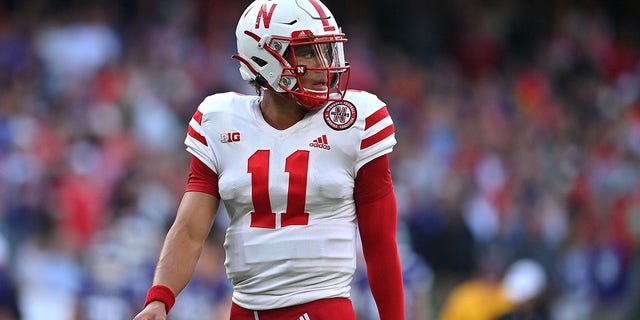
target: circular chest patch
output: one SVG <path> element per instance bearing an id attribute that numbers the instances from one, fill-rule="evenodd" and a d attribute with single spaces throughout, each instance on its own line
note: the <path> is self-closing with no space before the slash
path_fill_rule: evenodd
<path id="1" fill-rule="evenodd" d="M 328 126 L 335 130 L 342 130 L 346 129 L 350 127 L 354 124 L 357 117 L 357 112 L 355 107 L 352 103 L 348 101 L 343 100 L 341 101 L 337 101 L 332 103 L 325 108 L 324 115 L 324 119 Z"/>

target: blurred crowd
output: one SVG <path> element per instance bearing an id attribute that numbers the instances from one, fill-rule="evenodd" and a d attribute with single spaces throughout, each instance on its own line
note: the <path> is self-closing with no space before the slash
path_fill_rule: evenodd
<path id="1" fill-rule="evenodd" d="M 389 105 L 399 142 L 391 158 L 400 216 L 399 241 L 405 278 L 408 319 L 524 319 L 519 313 L 543 319 L 640 319 L 640 4 L 632 1 L 403 1 L 326 1 L 349 37 L 345 52 L 352 67 L 351 87 L 373 92 Z M 73 320 L 130 319 L 142 306 L 161 244 L 185 186 L 189 157 L 183 146 L 187 123 L 201 100 L 212 93 L 231 90 L 251 94 L 254 90 L 240 78 L 237 63 L 229 57 L 235 52 L 235 24 L 248 1 L 147 1 L 32 1 L 0 1 L 0 320 Z M 228 311 L 231 288 L 224 274 L 221 241 L 227 221 L 221 211 L 191 283 L 179 297 L 169 319 L 223 319 Z M 376 319 L 364 272 L 360 269 L 353 282 L 353 299 L 360 319 Z"/>

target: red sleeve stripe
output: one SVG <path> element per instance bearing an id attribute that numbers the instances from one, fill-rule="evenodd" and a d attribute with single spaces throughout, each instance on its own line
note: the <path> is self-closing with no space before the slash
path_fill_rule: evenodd
<path id="1" fill-rule="evenodd" d="M 362 140 L 360 147 L 361 150 L 369 147 L 381 141 L 390 136 L 394 133 L 394 126 L 395 125 L 391 124 L 388 126 L 371 136 Z"/>
<path id="2" fill-rule="evenodd" d="M 195 139 L 201 143 L 206 146 L 208 146 L 208 144 L 205 137 L 195 131 L 191 125 L 189 125 L 188 130 L 188 135 Z"/>
<path id="3" fill-rule="evenodd" d="M 202 121 L 203 114 L 202 113 L 200 110 L 196 110 L 195 115 L 194 113 L 193 119 L 196 120 L 197 123 L 201 125 Z"/>
<path id="4" fill-rule="evenodd" d="M 369 129 L 371 127 L 383 119 L 389 116 L 386 105 L 384 106 L 369 116 L 365 118 L 365 130 Z"/>
<path id="5" fill-rule="evenodd" d="M 205 137 L 203 136 L 199 133 L 190 125 L 189 124 L 188 131 L 188 135 L 195 139 L 203 144 L 203 145 L 208 146 L 208 144 Z M 202 123 L 202 119 L 203 115 L 201 111 L 197 109 L 193 116 L 193 120 L 195 120 L 200 126 Z"/>

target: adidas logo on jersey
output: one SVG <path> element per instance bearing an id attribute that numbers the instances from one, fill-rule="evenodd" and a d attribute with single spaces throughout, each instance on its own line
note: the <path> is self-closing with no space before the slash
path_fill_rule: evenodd
<path id="1" fill-rule="evenodd" d="M 311 147 L 319 148 L 329 150 L 331 149 L 330 145 L 328 144 L 327 137 L 326 135 L 321 135 L 323 136 L 319 137 L 311 142 L 309 145 Z"/>
<path id="2" fill-rule="evenodd" d="M 310 318 L 308 314 L 309 313 L 305 313 L 301 316 L 300 316 L 298 320 L 310 320 Z"/>

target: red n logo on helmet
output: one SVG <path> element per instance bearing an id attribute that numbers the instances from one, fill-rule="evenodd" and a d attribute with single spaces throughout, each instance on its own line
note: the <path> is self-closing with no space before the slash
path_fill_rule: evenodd
<path id="1" fill-rule="evenodd" d="M 273 4 L 267 13 L 267 4 L 262 4 L 262 5 L 256 19 L 255 27 L 256 29 L 260 27 L 260 22 L 262 19 L 264 28 L 267 29 L 270 27 L 270 22 L 276 6 L 277 6 L 277 4 Z"/>

